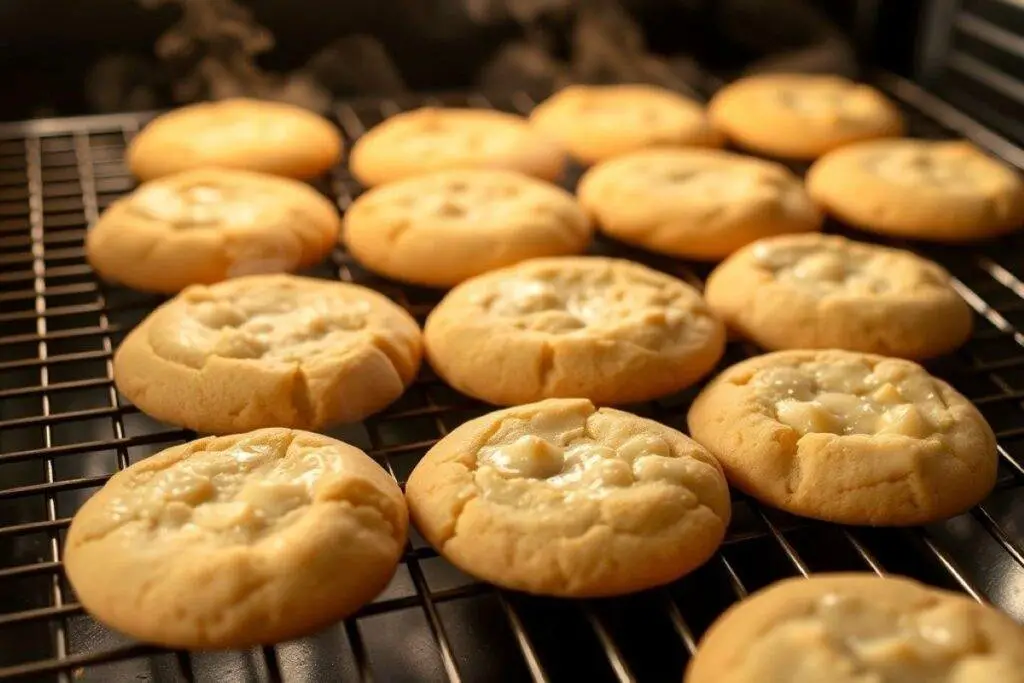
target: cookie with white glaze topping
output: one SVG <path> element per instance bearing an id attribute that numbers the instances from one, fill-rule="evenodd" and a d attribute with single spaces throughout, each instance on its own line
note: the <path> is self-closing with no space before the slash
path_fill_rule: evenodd
<path id="1" fill-rule="evenodd" d="M 615 85 L 572 85 L 561 90 L 537 106 L 530 114 L 530 124 L 547 137 L 557 142 L 579 161 L 585 164 L 593 164 L 624 154 L 651 147 L 718 147 L 722 145 L 722 137 L 711 125 L 701 104 L 669 90 L 649 85 L 637 84 Z"/>
<path id="2" fill-rule="evenodd" d="M 624 242 L 669 255 L 702 260 L 718 260 L 756 239 L 779 234 L 819 231 L 824 217 L 805 192 L 801 180 L 782 165 L 717 150 L 678 149 L 651 149 L 621 156 L 593 167 L 582 177 L 578 189 L 580 202 L 602 232 Z"/>
<path id="3" fill-rule="evenodd" d="M 918 360 L 952 352 L 969 338 L 972 328 L 972 311 L 966 302 L 952 287 L 950 275 L 940 266 L 907 251 L 858 242 L 832 235 L 812 234 L 774 237 L 760 240 L 735 253 L 710 273 L 704 293 L 711 309 L 732 329 L 768 350 L 839 348 Z"/>
<path id="4" fill-rule="evenodd" d="M 190 649 L 235 648 L 277 642 L 309 634 L 351 614 L 381 591 L 393 575 L 405 543 L 409 516 L 398 484 L 367 455 L 355 447 L 321 435 L 285 429 L 268 429 L 237 435 L 204 438 L 164 450 L 116 474 L 79 509 L 71 523 L 64 548 L 64 564 L 69 581 L 87 611 L 107 625 L 145 642 Z"/>
<path id="5" fill-rule="evenodd" d="M 876 89 L 838 76 L 803 74 L 760 74 L 739 79 L 718 91 L 708 105 L 708 113 L 713 125 L 738 147 L 769 156 L 789 159 L 812 160 L 834 149 L 865 140 L 898 137 L 903 134 L 904 124 L 898 108 Z"/>
<path id="6" fill-rule="evenodd" d="M 719 459 L 731 484 L 760 501 L 797 515 L 846 524 L 899 526 L 929 523 L 962 513 L 985 498 L 995 485 L 998 457 L 994 433 L 977 409 L 957 391 L 913 362 L 876 355 L 836 350 L 792 350 L 765 354 L 731 366 L 708 384 L 691 406 L 687 419 L 691 436 Z"/>
<path id="7" fill-rule="evenodd" d="M 213 167 L 254 171 L 300 179 L 316 177 L 338 162 L 343 145 L 338 129 L 326 119 L 310 111 L 286 103 L 240 98 L 193 104 L 160 115 L 148 124 L 132 139 L 126 154 L 129 168 L 140 180 L 148 180 L 192 169 Z"/>
<path id="8" fill-rule="evenodd" d="M 412 316 L 382 295 L 358 285 L 289 275 L 258 275 L 238 278 L 210 286 L 191 286 L 149 315 L 125 339 L 114 355 L 114 380 L 118 390 L 144 412 L 160 420 L 205 433 L 231 433 L 276 426 L 318 430 L 334 424 L 357 421 L 386 407 L 400 396 L 415 377 L 422 355 L 421 331 Z"/>
<path id="9" fill-rule="evenodd" d="M 289 272 L 312 266 L 324 259 L 336 245 L 341 220 L 332 203 L 308 185 L 287 178 L 238 170 L 209 168 L 179 172 L 150 181 L 108 207 L 86 234 L 85 249 L 89 263 L 100 277 L 143 291 L 173 294 L 192 284 L 211 284 L 242 275 Z"/>
<path id="10" fill-rule="evenodd" d="M 350 252 L 364 267 L 397 280 L 434 287 L 451 287 L 471 277 L 535 257 L 579 254 L 589 244 L 592 233 L 590 222 L 571 194 L 555 186 L 514 171 L 480 169 L 441 171 L 405 179 L 371 189 L 355 200 L 345 213 L 343 239 Z"/>
<path id="11" fill-rule="evenodd" d="M 461 425 L 435 445 L 414 469 L 405 487 L 411 515 L 418 530 L 444 557 L 469 574 L 504 587 L 538 594 L 575 597 L 619 595 L 667 583 L 705 563 L 721 543 L 730 517 L 729 493 L 718 463 L 704 449 L 680 433 L 659 423 L 617 410 L 596 407 L 584 399 L 554 399 L 494 412 Z"/>
<path id="12" fill-rule="evenodd" d="M 1011 617 L 964 595 L 927 586 L 908 578 L 870 574 L 844 573 L 789 579 L 773 584 L 730 608 L 705 633 L 687 669 L 684 683 L 764 683 L 772 681 L 802 683 L 1024 683 L 1024 630 Z"/>
<path id="13" fill-rule="evenodd" d="M 361 136 L 350 151 L 349 164 L 353 176 L 364 186 L 374 186 L 436 171 L 459 169 L 499 169 L 515 171 L 544 180 L 555 181 L 561 179 L 567 160 L 565 152 L 552 141 L 545 138 L 529 126 L 525 118 L 509 113 L 486 109 L 424 107 L 391 116 Z"/>
<path id="14" fill-rule="evenodd" d="M 999 236 L 1024 227 L 1024 179 L 1012 169 L 991 158 L 969 143 L 961 141 L 892 140 L 868 142 L 849 146 L 824 156 L 810 168 L 806 180 L 809 195 L 826 211 L 848 225 L 872 233 L 946 243 L 972 242 Z"/>
<path id="15" fill-rule="evenodd" d="M 554 257 L 529 260 L 472 278 L 453 289 L 430 314 L 425 325 L 425 343 L 431 366 L 445 381 L 463 393 L 496 405 L 513 405 L 548 398 L 586 397 L 603 406 L 650 400 L 686 388 L 711 371 L 724 352 L 724 325 L 711 314 L 698 291 L 680 280 L 627 260 L 593 257 Z"/>

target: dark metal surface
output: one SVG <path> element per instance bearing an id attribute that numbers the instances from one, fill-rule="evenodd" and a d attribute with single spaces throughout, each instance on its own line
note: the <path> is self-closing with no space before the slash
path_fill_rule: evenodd
<path id="1" fill-rule="evenodd" d="M 116 116 L 0 126 L 0 679 L 112 681 L 324 681 L 329 680 L 424 681 L 678 681 L 697 640 L 716 615 L 745 594 L 783 577 L 831 569 L 903 573 L 988 600 L 1024 622 L 1024 339 L 1024 238 L 1012 238 L 977 249 L 916 248 L 952 270 L 959 290 L 977 312 L 977 333 L 964 349 L 929 366 L 977 403 L 999 436 L 1002 460 L 998 489 L 971 513 L 922 529 L 845 528 L 789 517 L 737 496 L 733 523 L 723 549 L 703 568 L 671 586 L 620 599 L 573 602 L 522 596 L 476 583 L 440 559 L 415 535 L 388 590 L 351 619 L 305 639 L 241 652 L 185 653 L 138 645 L 84 615 L 60 568 L 62 537 L 74 511 L 113 471 L 194 435 L 147 418 L 118 395 L 111 382 L 111 351 L 160 300 L 98 283 L 84 260 L 82 242 L 87 226 L 107 204 L 135 186 L 121 160 L 126 142 L 143 122 L 139 116 Z M 330 432 L 368 451 L 402 482 L 425 450 L 449 429 L 487 409 L 452 391 L 426 370 L 400 402 L 369 421 Z M 889 79 L 882 83 L 907 106 L 916 135 L 948 136 L 950 126 L 1007 160 L 1020 162 L 1022 151 L 904 81 Z M 365 273 L 341 249 L 311 274 L 367 284 L 388 294 L 421 320 L 440 296 L 437 292 L 397 286 Z M 419 102 L 364 102 L 338 106 L 335 115 L 349 141 L 383 117 Z M 599 242 L 594 249 L 638 259 L 698 284 L 710 269 Z M 681 428 L 694 390 L 633 409 Z M 359 189 L 342 166 L 318 184 L 344 209 Z M 479 96 L 442 98 L 445 103 L 528 111 L 535 101 L 523 94 L 495 101 Z M 723 366 L 753 352 L 747 345 L 732 343 Z"/>

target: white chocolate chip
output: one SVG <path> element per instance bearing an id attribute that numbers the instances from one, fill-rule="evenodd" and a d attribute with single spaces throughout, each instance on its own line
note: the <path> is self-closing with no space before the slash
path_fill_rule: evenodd
<path id="1" fill-rule="evenodd" d="M 789 399 L 783 399 L 776 404 L 777 417 L 779 421 L 792 427 L 801 433 L 839 433 L 841 429 L 841 422 L 820 404 Z"/>
<path id="2" fill-rule="evenodd" d="M 759 395 L 774 408 L 776 419 L 801 433 L 862 434 L 890 434 L 926 438 L 948 422 L 949 416 L 932 380 L 919 376 L 902 376 L 896 365 L 880 363 L 874 368 L 855 362 L 835 363 L 811 362 L 798 367 L 769 368 L 757 374 L 753 380 L 759 391 Z"/>
<path id="3" fill-rule="evenodd" d="M 512 419 L 491 437 L 491 443 L 478 450 L 475 480 L 486 499 L 516 506 L 544 505 L 576 496 L 599 498 L 626 487 L 662 483 L 680 487 L 691 493 L 681 495 L 697 500 L 694 491 L 704 491 L 704 470 L 689 458 L 675 455 L 666 439 L 656 434 L 630 434 L 614 429 L 600 429 L 601 438 L 588 435 L 579 416 L 538 414 L 528 420 Z M 525 425 L 532 433 L 522 433 Z"/>
<path id="4" fill-rule="evenodd" d="M 561 472 L 564 464 L 563 454 L 561 449 L 539 437 L 532 435 L 524 435 L 511 444 L 491 449 L 481 453 L 480 461 L 493 467 L 503 475 L 541 479 L 553 476 Z"/>

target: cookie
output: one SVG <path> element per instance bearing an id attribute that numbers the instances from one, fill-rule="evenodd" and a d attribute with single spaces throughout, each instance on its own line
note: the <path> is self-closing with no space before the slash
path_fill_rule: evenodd
<path id="1" fill-rule="evenodd" d="M 439 170 L 488 168 L 516 171 L 545 180 L 555 181 L 561 178 L 566 164 L 565 152 L 534 131 L 523 117 L 493 110 L 425 107 L 392 116 L 363 135 L 352 147 L 349 162 L 351 173 L 363 186 L 373 186 Z"/>
<path id="2" fill-rule="evenodd" d="M 292 271 L 314 265 L 328 255 L 337 241 L 340 219 L 332 203 L 307 185 L 287 178 L 228 169 L 200 169 L 178 173 L 145 183 L 134 192 L 112 203 L 86 235 L 85 248 L 87 260 L 100 277 L 143 291 L 173 294 L 192 284 L 210 284 L 241 275 Z"/>
<path id="3" fill-rule="evenodd" d="M 238 435 L 205 438 L 165 450 L 114 475 L 75 515 L 67 535 L 64 556 L 66 574 L 83 606 L 101 622 L 140 640 L 178 648 L 236 648 L 291 639 L 313 632 L 349 615 L 378 594 L 390 580 L 405 545 L 409 514 L 396 481 L 360 449 L 322 435 L 286 429 L 266 429 Z"/>
<path id="4" fill-rule="evenodd" d="M 989 606 L 980 604 L 961 594 L 936 589 L 903 577 L 881 577 L 866 573 L 839 573 L 784 580 L 769 586 L 729 609 L 709 628 L 688 668 L 684 683 L 765 683 L 772 681 L 796 683 L 1024 683 L 1024 630 L 1012 618 Z"/>
<path id="5" fill-rule="evenodd" d="M 758 238 L 785 233 L 817 231 L 821 226 L 823 216 L 806 194 L 801 181 L 782 165 L 715 150 L 659 150 L 642 151 L 622 156 L 594 167 L 583 176 L 578 187 L 579 201 L 604 233 L 624 242 L 664 254 L 702 260 L 718 260 Z"/>
<path id="6" fill-rule="evenodd" d="M 406 491 L 413 522 L 424 538 L 452 563 L 472 576 L 508 588 L 537 594 L 574 597 L 618 595 L 668 583 L 698 567 L 713 555 L 723 539 L 730 515 L 729 491 L 718 463 L 701 446 L 669 427 L 622 411 L 596 407 L 585 399 L 554 399 L 494 412 L 466 423 L 443 438 L 420 461 L 408 479 Z"/>
<path id="7" fill-rule="evenodd" d="M 329 121 L 305 109 L 278 102 L 235 98 L 219 101 L 194 104 L 171 111 L 154 119 L 131 141 L 127 151 L 127 162 L 132 172 L 142 180 L 148 180 L 199 167 L 216 167 L 248 170 L 301 179 L 315 177 L 335 165 L 341 156 L 342 144 L 339 132 Z"/>
<path id="8" fill-rule="evenodd" d="M 948 243 L 963 243 L 995 237 L 1019 228 L 1024 224 L 1024 181 L 1018 173 L 987 156 L 969 143 L 961 141 L 896 140 L 868 142 L 850 146 L 826 155 L 813 165 L 807 175 L 807 188 L 813 199 L 838 219 L 851 226 L 873 233 Z"/>
<path id="9" fill-rule="evenodd" d="M 495 405 L 513 405 L 549 398 L 587 398 L 599 404 L 622 404 L 648 400 L 684 389 L 711 371 L 724 352 L 724 326 L 711 315 L 697 290 L 675 278 L 625 260 L 594 257 L 555 257 L 531 260 L 469 279 L 451 291 L 431 313 L 425 325 L 425 344 L 432 368 L 450 385 L 464 393 Z"/>
<path id="10" fill-rule="evenodd" d="M 722 137 L 710 124 L 701 104 L 669 90 L 642 84 L 600 86 L 576 85 L 566 87 L 536 107 L 530 115 L 530 124 L 547 137 L 557 142 L 583 164 L 594 164 L 612 157 L 650 147 L 718 147 L 723 143 Z"/>
<path id="11" fill-rule="evenodd" d="M 715 94 L 708 106 L 708 114 L 713 125 L 738 147 L 761 154 L 789 159 L 812 160 L 830 151 L 851 143 L 879 138 L 899 137 L 905 131 L 902 117 L 897 107 L 878 91 L 869 86 L 831 75 L 765 74 L 742 78 L 728 85 Z"/>
<path id="12" fill-rule="evenodd" d="M 578 254 L 585 250 L 592 236 L 590 222 L 571 194 L 555 186 L 512 171 L 480 169 L 443 171 L 418 176 L 377 187 L 360 196 L 345 213 L 344 241 L 351 254 L 368 269 L 400 281 L 427 286 L 450 287 L 476 275 L 534 257 Z"/>
<path id="13" fill-rule="evenodd" d="M 972 327 L 972 310 L 950 285 L 950 276 L 943 268 L 908 251 L 857 242 L 833 235 L 809 234 L 767 238 L 744 247 L 715 269 L 706 282 L 705 297 L 711 310 L 731 328 L 767 350 L 838 348 L 913 359 L 924 359 L 951 352 L 969 339 Z"/>
<path id="14" fill-rule="evenodd" d="M 119 391 L 142 411 L 162 421 L 205 433 L 233 433 L 274 426 L 320 430 L 333 424 L 357 421 L 387 406 L 401 395 L 418 371 L 422 348 L 420 331 L 414 319 L 386 297 L 358 285 L 287 275 L 259 275 L 238 278 L 210 286 L 192 286 L 153 312 L 129 334 L 114 355 L 114 380 Z"/>
<path id="15" fill-rule="evenodd" d="M 713 380 L 695 400 L 687 416 L 691 435 L 719 459 L 731 484 L 758 500 L 794 514 L 839 523 L 865 525 L 915 525 L 936 521 L 961 513 L 982 500 L 995 484 L 998 457 L 994 433 L 974 406 L 950 386 L 909 361 L 840 350 L 797 350 L 772 353 L 735 364 Z"/>

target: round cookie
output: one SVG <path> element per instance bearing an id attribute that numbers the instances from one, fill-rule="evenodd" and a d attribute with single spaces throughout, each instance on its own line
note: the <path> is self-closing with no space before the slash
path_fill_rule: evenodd
<path id="1" fill-rule="evenodd" d="M 492 404 L 513 405 L 549 398 L 587 398 L 599 404 L 621 404 L 650 400 L 685 388 L 711 371 L 724 352 L 724 325 L 712 316 L 697 291 L 680 280 L 629 261 L 594 257 L 556 257 L 530 260 L 476 277 L 454 288 L 429 315 L 425 327 L 425 343 L 431 365 L 441 378 L 459 391 Z"/>
<path id="2" fill-rule="evenodd" d="M 555 181 L 561 178 L 566 164 L 566 153 L 532 129 L 523 117 L 494 110 L 426 107 L 393 115 L 370 130 L 355 143 L 350 153 L 349 164 L 353 176 L 364 186 L 373 186 L 439 170 L 488 168 L 516 171 L 545 180 Z"/>
<path id="3" fill-rule="evenodd" d="M 736 146 L 758 153 L 789 159 L 812 160 L 834 149 L 859 141 L 901 136 L 904 129 L 902 117 L 897 107 L 874 88 L 832 75 L 765 74 L 741 78 L 718 91 L 708 105 L 708 114 L 714 126 L 728 137 Z"/>
<path id="4" fill-rule="evenodd" d="M 114 379 L 118 390 L 142 411 L 158 419 L 204 433 L 231 433 L 272 426 L 319 429 L 335 424 L 358 421 L 395 401 L 415 378 L 422 355 L 421 333 L 414 319 L 386 297 L 358 285 L 287 275 L 259 275 L 238 278 L 210 286 L 192 286 L 153 312 L 127 336 L 114 355 Z"/>
<path id="5" fill-rule="evenodd" d="M 1013 170 L 990 158 L 968 142 L 959 141 L 893 140 L 868 142 L 850 146 L 826 155 L 811 167 L 806 178 L 809 195 L 832 215 L 847 224 L 874 233 L 950 243 L 961 243 L 994 237 L 1019 228 L 1024 224 L 1024 180 Z"/>
<path id="6" fill-rule="evenodd" d="M 390 183 L 365 192 L 346 211 L 343 239 L 351 254 L 367 268 L 397 280 L 427 286 L 450 287 L 476 275 L 534 257 L 578 254 L 585 250 L 592 236 L 590 222 L 571 194 L 555 186 L 512 171 L 479 169 L 442 171 Z"/>
<path id="7" fill-rule="evenodd" d="M 731 328 L 767 350 L 838 348 L 912 359 L 924 359 L 951 352 L 968 340 L 972 327 L 972 310 L 950 285 L 950 276 L 943 268 L 908 251 L 861 243 L 832 235 L 810 234 L 765 238 L 734 253 L 710 274 L 704 295 L 712 311 Z"/>
<path id="8" fill-rule="evenodd" d="M 319 263 L 335 246 L 341 221 L 332 203 L 309 186 L 287 178 L 228 169 L 199 169 L 170 175 L 145 183 L 132 193 L 114 202 L 87 233 L 85 247 L 87 260 L 100 277 L 143 291 L 172 294 L 191 284 L 210 284 L 241 275 L 293 271 Z"/>
<path id="9" fill-rule="evenodd" d="M 671 582 L 699 566 L 712 556 L 723 539 L 730 515 L 729 491 L 718 463 L 701 447 L 672 428 L 622 411 L 596 407 L 584 399 L 554 399 L 494 412 L 466 423 L 443 438 L 420 461 L 407 481 L 406 493 L 413 521 L 423 537 L 451 562 L 469 574 L 503 587 L 537 594 L 575 597 L 620 595 Z"/>
<path id="10" fill-rule="evenodd" d="M 881 577 L 866 573 L 839 573 L 784 580 L 767 587 L 727 610 L 705 633 L 687 671 L 684 683 L 765 683 L 775 681 L 799 683 L 1024 683 L 1024 629 L 1009 616 L 958 593 L 940 590 L 903 577 Z"/>
<path id="11" fill-rule="evenodd" d="M 776 234 L 818 231 L 824 218 L 805 192 L 801 180 L 782 165 L 716 150 L 657 149 L 640 151 L 610 160 L 592 168 L 582 177 L 578 189 L 579 201 L 603 232 L 621 241 L 664 254 L 702 260 L 718 260 L 756 239 Z"/>
<path id="12" fill-rule="evenodd" d="M 398 484 L 362 450 L 322 435 L 284 429 L 267 429 L 244 434 L 205 438 L 162 451 L 114 475 L 75 515 L 67 535 L 64 557 L 67 576 L 84 607 L 101 622 L 143 641 L 179 648 L 236 648 L 287 640 L 314 632 L 350 614 L 377 595 L 391 579 L 405 544 L 409 516 Z"/>
<path id="13" fill-rule="evenodd" d="M 574 157 L 584 164 L 592 164 L 633 151 L 656 146 L 687 147 L 717 147 L 722 145 L 722 136 L 710 125 L 702 105 L 667 89 L 641 84 L 599 86 L 577 85 L 566 87 L 536 107 L 530 115 L 530 124 L 547 137 L 558 142 Z"/>
<path id="14" fill-rule="evenodd" d="M 132 172 L 144 181 L 199 167 L 212 167 L 241 169 L 301 179 L 315 177 L 333 166 L 340 158 L 342 147 L 341 135 L 327 119 L 299 107 L 278 102 L 235 98 L 214 102 L 204 102 L 175 109 L 154 119 L 131 142 L 127 151 L 127 161 Z"/>
<path id="15" fill-rule="evenodd" d="M 917 525 L 960 514 L 983 499 L 995 484 L 998 457 L 994 433 L 974 406 L 946 383 L 929 375 L 922 367 L 909 361 L 838 350 L 798 350 L 769 353 L 734 365 L 713 380 L 693 402 L 687 418 L 691 435 L 719 459 L 731 484 L 763 502 L 797 515 L 841 523 L 864 525 Z"/>

